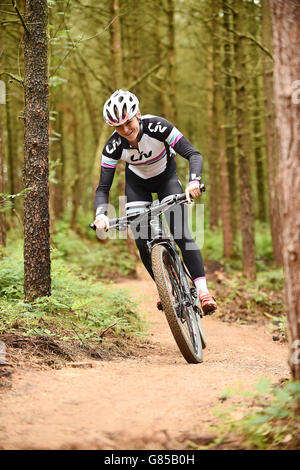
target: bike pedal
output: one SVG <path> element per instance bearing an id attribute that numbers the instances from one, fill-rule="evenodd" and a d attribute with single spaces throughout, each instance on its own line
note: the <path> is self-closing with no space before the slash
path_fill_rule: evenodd
<path id="1" fill-rule="evenodd" d="M 212 309 L 212 310 L 205 312 L 202 310 L 203 312 L 203 316 L 211 315 L 215 313 L 214 312 L 216 311 L 216 309 Z"/>

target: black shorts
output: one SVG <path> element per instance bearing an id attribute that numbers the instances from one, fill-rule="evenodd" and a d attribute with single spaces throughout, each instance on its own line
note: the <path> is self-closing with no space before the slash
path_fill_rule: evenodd
<path id="1" fill-rule="evenodd" d="M 129 169 L 127 164 L 125 169 L 126 179 L 125 194 L 127 198 L 126 205 L 127 214 L 135 209 L 139 209 L 146 206 L 153 201 L 152 194 L 155 193 L 158 195 L 158 199 L 161 201 L 166 197 L 172 194 L 180 194 L 184 192 L 183 188 L 176 172 L 176 164 L 174 159 L 171 159 L 168 163 L 166 170 L 162 173 L 154 177 L 148 179 L 144 179 L 138 176 Z"/>

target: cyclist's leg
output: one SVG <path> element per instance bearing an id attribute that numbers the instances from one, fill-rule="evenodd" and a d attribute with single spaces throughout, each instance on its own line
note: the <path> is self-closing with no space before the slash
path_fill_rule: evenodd
<path id="1" fill-rule="evenodd" d="M 185 204 L 176 205 L 169 211 L 165 213 L 167 221 L 176 243 L 181 250 L 184 262 L 188 269 L 195 283 L 198 292 L 202 307 L 205 312 L 213 311 L 217 306 L 215 301 L 208 292 L 206 281 L 205 271 L 202 256 L 199 247 L 191 235 L 188 225 L 188 210 Z M 172 162 L 161 185 L 158 195 L 161 200 L 170 195 L 184 192 L 183 188 L 177 174 L 175 162 Z"/>
<path id="2" fill-rule="evenodd" d="M 175 241 L 181 250 L 184 262 L 188 269 L 195 283 L 201 304 L 204 313 L 212 313 L 217 307 L 215 300 L 209 293 L 207 287 L 204 266 L 202 256 L 199 247 L 192 237 L 188 225 L 188 215 L 187 206 L 181 203 L 165 213 L 168 224 Z M 169 195 L 172 194 L 182 193 L 183 189 L 177 175 L 176 171 L 172 171 L 165 180 L 162 189 L 159 193 L 159 199 L 162 200 Z"/>
<path id="3" fill-rule="evenodd" d="M 152 201 L 152 195 L 144 183 L 139 177 L 126 167 L 126 177 L 125 194 L 127 199 L 126 204 L 126 214 L 129 214 L 133 212 L 143 211 Z M 134 237 L 137 248 L 138 248 L 141 259 L 150 276 L 154 279 L 153 270 L 152 272 L 151 262 L 147 248 L 147 241 L 150 240 L 149 231 L 150 229 L 145 219 L 141 222 L 138 220 L 130 224 L 130 227 Z"/>
<path id="4" fill-rule="evenodd" d="M 184 203 L 179 205 L 176 205 L 169 211 L 165 213 L 167 221 L 176 243 L 179 247 L 182 253 L 184 261 L 193 279 L 205 278 L 205 271 L 202 256 L 199 247 L 191 235 L 188 225 L 188 214 L 187 207 Z M 173 166 L 172 171 L 169 171 L 158 193 L 159 200 L 162 200 L 166 197 L 172 194 L 180 194 L 184 192 L 183 188 L 176 172 L 176 167 Z"/>

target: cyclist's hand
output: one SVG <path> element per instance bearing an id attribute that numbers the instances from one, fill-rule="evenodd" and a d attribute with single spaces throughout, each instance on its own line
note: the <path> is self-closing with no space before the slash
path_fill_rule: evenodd
<path id="1" fill-rule="evenodd" d="M 193 199 L 201 195 L 200 186 L 199 181 L 190 181 L 186 190 L 186 195 L 189 202 L 193 202 L 190 199 L 191 196 Z"/>
<path id="2" fill-rule="evenodd" d="M 108 230 L 109 226 L 109 221 L 108 217 L 105 214 L 101 214 L 94 222 L 94 224 L 98 230 Z"/>

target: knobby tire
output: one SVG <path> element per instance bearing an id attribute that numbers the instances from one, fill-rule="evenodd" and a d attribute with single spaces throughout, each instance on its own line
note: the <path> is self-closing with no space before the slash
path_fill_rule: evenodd
<path id="1" fill-rule="evenodd" d="M 176 266 L 171 255 L 164 245 L 155 245 L 151 253 L 152 263 L 152 267 L 158 291 L 163 308 L 165 314 L 170 328 L 179 349 L 188 363 L 202 363 L 202 349 L 204 345 L 202 342 L 197 323 L 196 315 L 192 311 L 192 322 L 194 322 L 193 331 L 197 330 L 198 334 L 196 340 L 197 342 L 198 352 L 196 352 L 192 345 L 186 339 L 183 333 L 180 325 L 181 319 L 179 318 L 173 305 L 173 300 L 168 285 L 168 281 L 164 261 L 164 259 L 167 259 L 169 264 L 176 271 Z M 169 278 L 171 283 L 173 281 Z M 178 293 L 180 297 L 180 292 Z"/>

